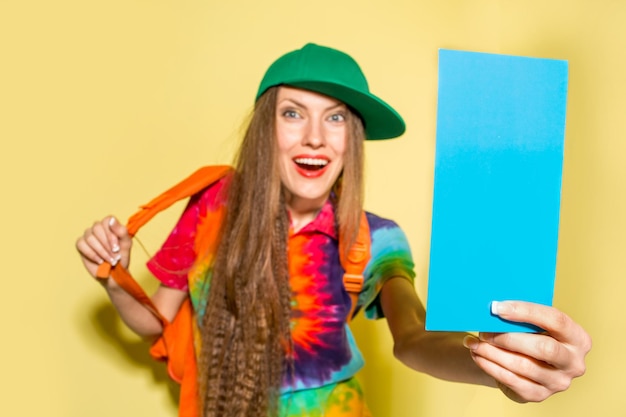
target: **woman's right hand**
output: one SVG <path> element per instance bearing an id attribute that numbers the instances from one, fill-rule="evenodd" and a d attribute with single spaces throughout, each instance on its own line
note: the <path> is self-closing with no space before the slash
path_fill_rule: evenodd
<path id="1" fill-rule="evenodd" d="M 76 247 L 89 274 L 95 277 L 99 266 L 104 262 L 108 262 L 115 267 L 119 262 L 123 267 L 128 268 L 132 240 L 125 226 L 112 216 L 108 216 L 86 229 L 83 235 L 76 240 Z M 112 303 L 123 321 L 129 328 L 142 337 L 151 338 L 159 336 L 163 330 L 162 323 L 144 303 L 127 292 L 112 279 L 98 280 L 104 287 Z M 167 319 L 172 321 L 188 292 L 185 292 L 160 286 L 152 298 L 156 307 Z"/>
<path id="2" fill-rule="evenodd" d="M 99 265 L 106 261 L 110 263 L 114 266 L 119 262 L 123 267 L 128 268 L 132 240 L 125 226 L 120 223 L 114 216 L 107 216 L 103 220 L 96 222 L 90 227 L 86 229 L 84 233 L 76 242 L 76 248 L 87 271 L 95 278 L 97 269 Z"/>

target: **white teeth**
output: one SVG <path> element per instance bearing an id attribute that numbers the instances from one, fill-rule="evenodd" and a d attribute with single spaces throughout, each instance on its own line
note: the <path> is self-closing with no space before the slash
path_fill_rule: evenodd
<path id="1" fill-rule="evenodd" d="M 295 161 L 298 164 L 306 165 L 319 166 L 324 166 L 328 164 L 328 161 L 323 159 L 305 158 L 296 158 Z"/>

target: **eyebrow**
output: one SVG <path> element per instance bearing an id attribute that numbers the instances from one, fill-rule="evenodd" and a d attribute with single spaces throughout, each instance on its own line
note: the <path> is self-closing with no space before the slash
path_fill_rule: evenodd
<path id="1" fill-rule="evenodd" d="M 277 103 L 277 106 L 282 104 L 287 101 L 292 103 L 299 107 L 304 108 L 309 108 L 304 104 L 302 103 L 297 100 L 290 98 L 284 98 Z M 339 101 L 336 105 L 332 105 L 324 109 L 326 111 L 341 107 L 343 107 L 347 109 L 349 107 L 344 103 Z"/>

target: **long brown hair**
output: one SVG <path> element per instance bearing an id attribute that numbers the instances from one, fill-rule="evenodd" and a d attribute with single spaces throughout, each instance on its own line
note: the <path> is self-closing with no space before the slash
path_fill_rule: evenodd
<path id="1" fill-rule="evenodd" d="M 289 284 L 287 249 L 289 221 L 277 163 L 277 149 L 275 129 L 277 87 L 270 89 L 258 100 L 235 161 L 236 170 L 228 189 L 226 218 L 222 227 L 220 241 L 213 270 L 211 274 L 208 303 L 201 325 L 201 350 L 198 363 L 200 398 L 203 417 L 264 417 L 276 415 L 283 377 L 289 378 L 292 363 L 287 352 L 291 351 L 290 321 L 291 315 L 291 292 Z M 337 218 L 341 235 L 352 241 L 356 236 L 363 198 L 362 184 L 363 162 L 363 127 L 359 118 L 351 114 L 348 118 L 350 125 L 343 173 L 335 185 L 333 195 L 336 200 Z"/>

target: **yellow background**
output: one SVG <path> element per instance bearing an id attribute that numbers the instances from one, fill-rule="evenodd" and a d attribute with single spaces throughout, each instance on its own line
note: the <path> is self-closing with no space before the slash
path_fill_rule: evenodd
<path id="1" fill-rule="evenodd" d="M 358 0 L 299 2 L 280 0 L 180 1 L 136 0 L 84 1 L 4 0 L 0 2 L 0 175 L 3 195 L 1 223 L 2 280 L 0 310 L 2 316 L 0 414 L 7 416 L 175 416 L 174 387 L 167 382 L 162 367 L 149 362 L 145 345 L 121 326 L 100 287 L 83 272 L 73 242 L 92 221 L 112 212 L 125 219 L 137 206 L 202 164 L 228 162 L 264 69 L 279 55 L 311 41 L 349 51 L 364 68 L 373 91 L 393 104 L 406 119 L 409 130 L 400 140 L 367 144 L 367 209 L 398 221 L 409 236 L 417 266 L 419 294 L 425 298 L 428 261 L 436 111 L 437 53 L 438 47 L 569 60 L 570 72 L 560 237 L 555 304 L 578 320 L 595 339 L 586 376 L 573 382 L 571 389 L 541 404 L 517 405 L 493 389 L 437 381 L 404 368 L 392 358 L 390 340 L 384 322 L 354 324 L 368 363 L 362 376 L 372 409 L 377 416 L 626 416 L 626 396 L 623 392 L 625 326 L 624 301 L 626 251 L 625 192 L 626 3 L 621 0 L 572 1 L 446 0 Z M 156 249 L 180 210 L 173 209 L 140 234 L 149 252 Z M 147 256 L 137 248 L 133 268 L 144 284 L 151 285 L 142 264 Z"/>

